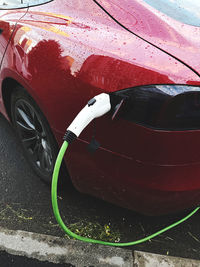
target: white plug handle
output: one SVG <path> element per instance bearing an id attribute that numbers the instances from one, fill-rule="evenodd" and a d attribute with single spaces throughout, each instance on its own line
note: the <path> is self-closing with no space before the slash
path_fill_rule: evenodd
<path id="1" fill-rule="evenodd" d="M 109 95 L 105 93 L 101 93 L 90 100 L 86 106 L 81 110 L 73 121 L 67 129 L 67 130 L 72 132 L 78 137 L 81 133 L 93 119 L 97 118 L 104 115 L 105 114 L 110 111 L 111 108 L 110 97 Z"/>

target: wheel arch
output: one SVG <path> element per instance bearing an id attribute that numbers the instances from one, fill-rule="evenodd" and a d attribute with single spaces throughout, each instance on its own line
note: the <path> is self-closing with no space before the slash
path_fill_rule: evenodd
<path id="1" fill-rule="evenodd" d="M 11 109 L 11 98 L 14 91 L 19 90 L 19 87 L 23 88 L 34 101 L 38 106 L 41 111 L 44 115 L 49 126 L 51 130 L 51 132 L 58 146 L 58 142 L 56 138 L 55 134 L 50 125 L 50 124 L 43 111 L 40 107 L 35 99 L 25 87 L 20 83 L 14 79 L 9 77 L 10 78 L 5 78 L 2 83 L 2 97 L 4 104 L 6 112 L 11 122 L 12 122 Z M 66 174 L 67 181 L 69 182 L 71 181 L 70 177 L 66 164 L 65 165 L 63 161 L 62 168 L 62 173 L 65 172 Z M 63 181 L 62 182 L 63 184 Z"/>
<path id="2" fill-rule="evenodd" d="M 14 92 L 14 91 L 19 90 L 20 87 L 33 99 L 45 117 L 51 129 L 51 130 L 53 134 L 53 129 L 51 128 L 51 124 L 49 119 L 47 115 L 48 115 L 46 109 L 45 111 L 42 105 L 41 106 L 40 100 L 37 94 L 32 90 L 31 89 L 28 84 L 24 84 L 24 80 L 21 80 L 21 77 L 19 77 L 19 80 L 12 77 L 7 77 L 3 79 L 2 84 L 2 97 L 5 109 L 10 121 L 12 121 L 11 114 L 11 97 Z M 56 139 L 55 135 L 54 136 Z"/>
<path id="3" fill-rule="evenodd" d="M 14 79 L 12 78 L 5 78 L 2 83 L 2 97 L 5 108 L 8 116 L 11 121 L 11 96 L 14 91 L 18 86 L 22 86 L 21 84 Z"/>

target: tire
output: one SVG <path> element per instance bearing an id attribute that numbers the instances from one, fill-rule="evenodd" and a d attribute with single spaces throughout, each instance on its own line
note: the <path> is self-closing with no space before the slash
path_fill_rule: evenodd
<path id="1" fill-rule="evenodd" d="M 23 148 L 24 154 L 27 160 L 35 173 L 45 182 L 49 184 L 51 183 L 53 170 L 58 151 L 58 146 L 56 141 L 53 135 L 50 127 L 45 117 L 40 109 L 30 95 L 21 87 L 17 87 L 11 97 L 11 117 L 13 125 L 16 131 L 18 137 Z M 65 168 L 65 175 L 68 173 L 63 163 L 62 169 L 62 173 Z M 58 179 L 62 181 L 65 179 Z"/>

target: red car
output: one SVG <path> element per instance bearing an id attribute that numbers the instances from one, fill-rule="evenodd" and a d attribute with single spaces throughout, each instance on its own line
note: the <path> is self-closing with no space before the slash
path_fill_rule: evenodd
<path id="1" fill-rule="evenodd" d="M 120 0 L 37 0 L 0 0 L 0 54 L 1 60 L 0 83 L 0 110 L 14 126 L 23 146 L 26 157 L 35 171 L 43 180 L 50 182 L 55 159 L 66 128 L 90 98 L 102 92 L 112 93 L 114 107 L 111 113 L 98 119 L 86 128 L 78 140 L 72 144 L 67 153 L 65 161 L 69 175 L 75 187 L 80 191 L 139 212 L 152 215 L 168 213 L 193 207 L 200 203 L 200 29 L 199 0 Z M 86 146 L 95 138 L 101 144 L 90 152 Z"/>

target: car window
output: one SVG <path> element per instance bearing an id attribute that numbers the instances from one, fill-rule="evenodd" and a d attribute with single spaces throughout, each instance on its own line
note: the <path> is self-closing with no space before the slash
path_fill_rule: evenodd
<path id="1" fill-rule="evenodd" d="M 8 9 L 23 8 L 30 6 L 34 6 L 47 3 L 48 2 L 53 1 L 51 0 L 0 0 L 0 9 L 4 9 L 6 10 Z"/>
<path id="2" fill-rule="evenodd" d="M 200 0 L 143 0 L 147 3 L 158 10 L 175 19 L 186 24 L 197 26 L 199 27 L 200 25 Z"/>

